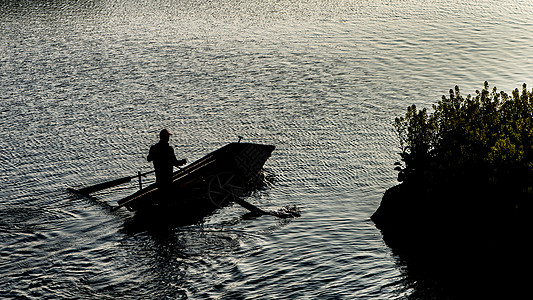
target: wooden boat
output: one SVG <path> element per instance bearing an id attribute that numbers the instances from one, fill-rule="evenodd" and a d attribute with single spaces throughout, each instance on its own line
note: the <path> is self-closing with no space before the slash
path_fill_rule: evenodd
<path id="1" fill-rule="evenodd" d="M 161 189 L 155 184 L 150 185 L 123 199 L 118 201 L 119 207 L 125 207 L 129 210 L 138 212 L 170 209 L 174 211 L 178 210 L 185 214 L 196 214 L 213 210 L 226 205 L 232 201 L 236 201 L 243 206 L 248 203 L 238 199 L 264 179 L 262 173 L 263 166 L 275 148 L 275 146 L 250 143 L 231 143 L 182 168 L 174 173 L 171 186 L 165 189 Z M 252 206 L 250 210 L 256 208 Z"/>

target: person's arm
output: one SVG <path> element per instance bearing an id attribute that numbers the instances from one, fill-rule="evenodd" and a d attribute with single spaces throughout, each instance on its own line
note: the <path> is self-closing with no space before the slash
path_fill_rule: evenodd
<path id="1" fill-rule="evenodd" d="M 172 155 L 173 165 L 177 167 L 179 167 L 186 164 L 187 163 L 187 159 L 184 159 L 178 160 L 175 155 L 174 149 L 171 146 L 172 152 L 171 150 Z"/>
<path id="2" fill-rule="evenodd" d="M 186 164 L 187 163 L 187 159 L 185 157 L 184 159 L 178 160 L 177 162 L 178 166 L 177 164 L 178 167 Z"/>

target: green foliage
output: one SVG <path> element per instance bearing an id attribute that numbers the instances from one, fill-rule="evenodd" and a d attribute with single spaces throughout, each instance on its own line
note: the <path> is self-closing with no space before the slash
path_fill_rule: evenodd
<path id="1" fill-rule="evenodd" d="M 533 182 L 533 92 L 528 91 L 524 83 L 521 92 L 516 88 L 510 96 L 504 92 L 498 92 L 496 88 L 490 89 L 486 81 L 483 89 L 476 91 L 475 95 L 462 96 L 458 87 L 450 91 L 448 97 L 444 96 L 433 108 L 433 112 L 429 114 L 426 109 L 419 110 L 413 105 L 408 107 L 406 115 L 395 119 L 394 125 L 400 141 L 401 157 L 405 166 L 399 169 L 398 181 L 418 180 L 430 185 L 453 183 L 466 180 L 477 183 L 516 189 L 531 193 Z"/>

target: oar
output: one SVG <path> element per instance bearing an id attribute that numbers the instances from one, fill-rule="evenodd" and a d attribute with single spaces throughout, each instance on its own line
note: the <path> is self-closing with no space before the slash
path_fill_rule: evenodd
<path id="1" fill-rule="evenodd" d="M 236 197 L 235 196 L 234 201 L 242 207 L 248 210 L 255 215 L 259 216 L 262 215 L 270 215 L 282 218 L 293 217 L 297 215 L 293 214 L 279 213 L 278 212 L 267 210 L 265 210 L 246 201 L 240 197 Z M 185 172 L 187 175 L 196 177 L 199 178 L 197 176 L 192 174 L 186 169 L 184 169 L 180 167 L 178 167 L 181 171 Z M 239 142 L 243 138 L 239 136 Z M 121 206 L 117 207 L 118 208 Z"/>
<path id="2" fill-rule="evenodd" d="M 300 216 L 300 210 L 295 206 L 290 206 L 284 207 L 276 211 L 270 209 L 266 210 L 258 207 L 244 200 L 239 198 L 234 201 L 244 208 L 250 211 L 254 216 L 269 215 L 274 216 L 280 218 L 291 218 Z"/>
<path id="3" fill-rule="evenodd" d="M 235 202 L 244 208 L 256 215 L 261 215 L 270 214 L 270 213 L 248 202 L 238 197 L 237 196 L 234 200 Z"/>
<path id="4" fill-rule="evenodd" d="M 109 188 L 126 183 L 130 182 L 132 179 L 149 174 L 154 172 L 156 171 L 150 171 L 148 172 L 143 173 L 133 176 L 129 176 L 109 181 L 90 186 L 78 189 L 72 189 L 74 188 L 69 189 L 69 190 L 82 194 L 88 194 L 105 189 Z"/>

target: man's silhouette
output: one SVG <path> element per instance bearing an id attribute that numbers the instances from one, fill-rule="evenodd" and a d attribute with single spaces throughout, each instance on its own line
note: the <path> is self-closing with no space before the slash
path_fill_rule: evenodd
<path id="1" fill-rule="evenodd" d="M 160 141 L 152 146 L 151 147 L 147 159 L 149 161 L 153 161 L 156 177 L 156 184 L 158 184 L 160 188 L 167 188 L 172 182 L 173 166 L 178 167 L 187 163 L 187 159 L 177 160 L 175 155 L 174 150 L 169 144 L 169 139 L 171 134 L 164 128 L 160 133 Z"/>

